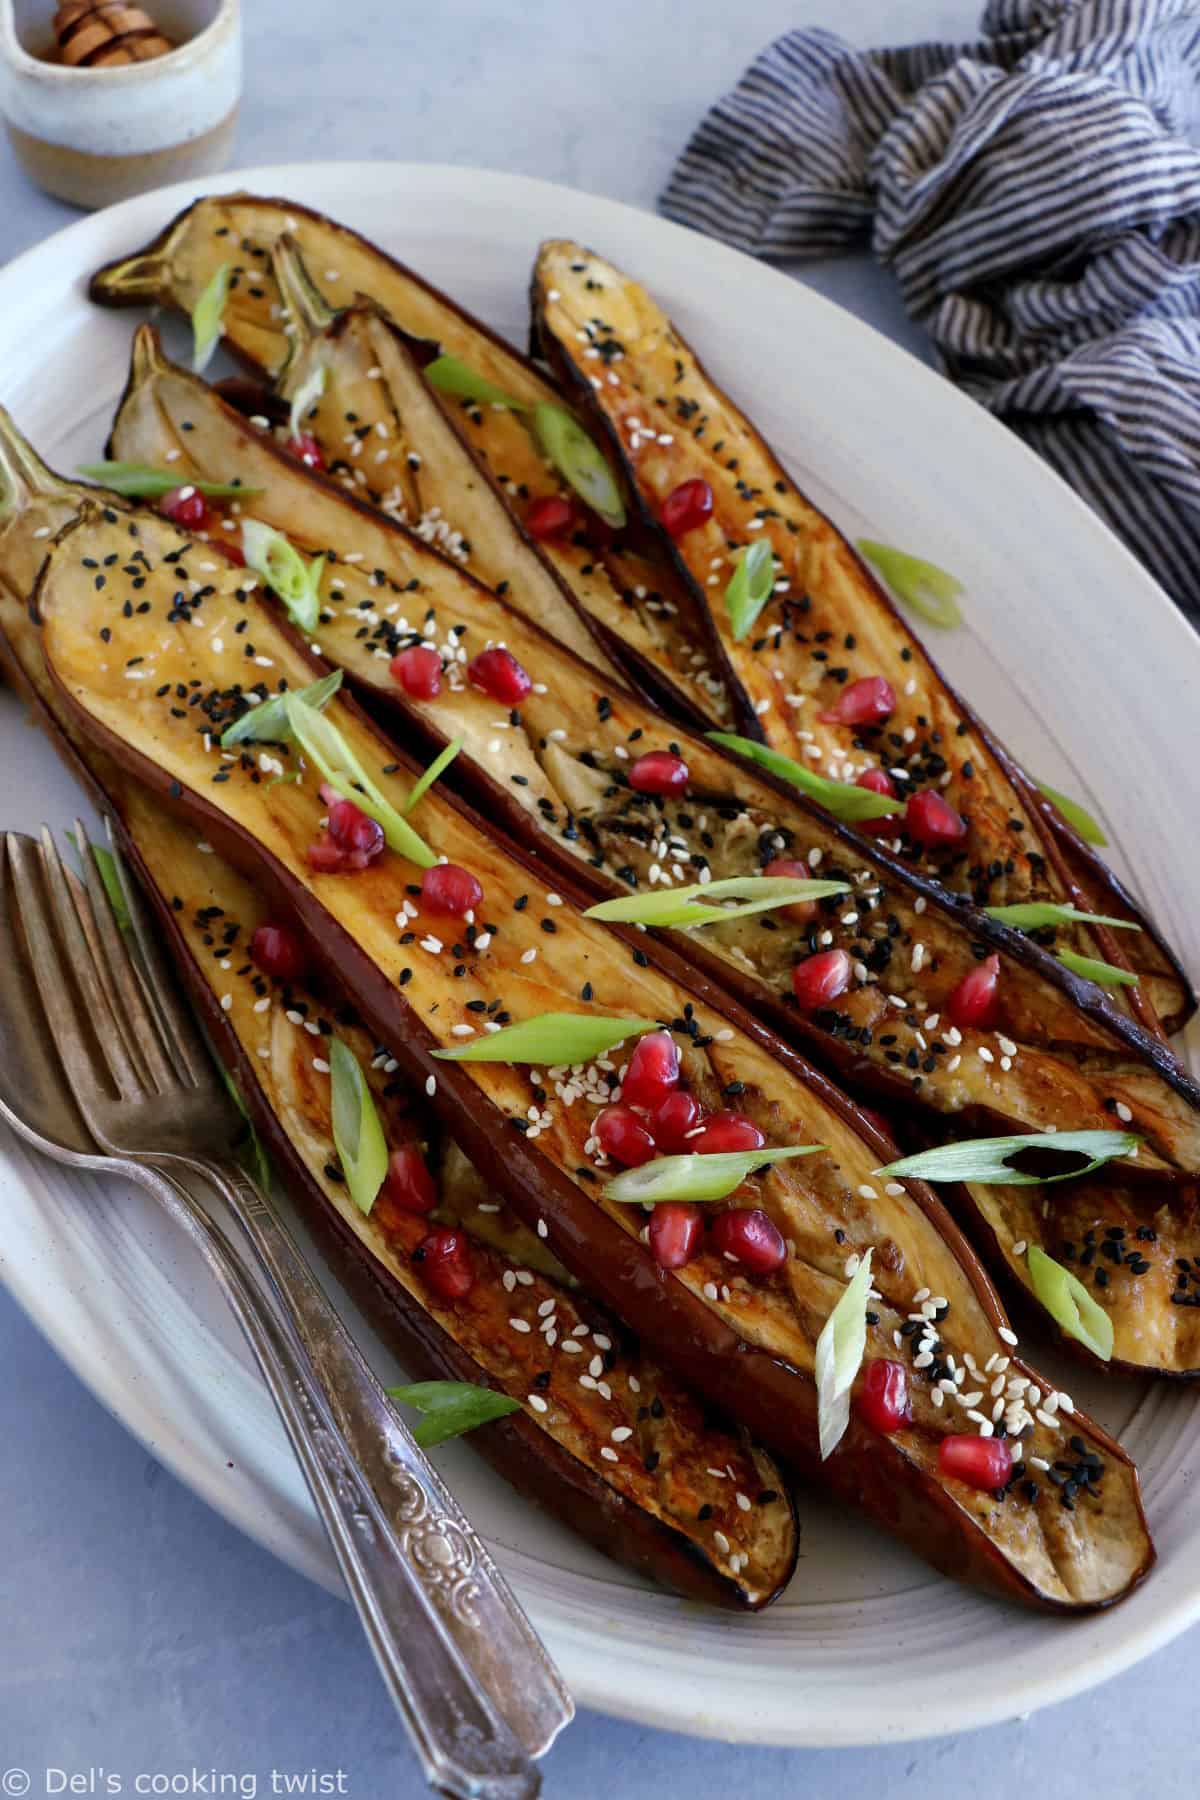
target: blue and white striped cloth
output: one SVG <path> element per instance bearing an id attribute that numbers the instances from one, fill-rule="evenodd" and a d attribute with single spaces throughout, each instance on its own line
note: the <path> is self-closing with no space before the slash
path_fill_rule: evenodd
<path id="1" fill-rule="evenodd" d="M 1200 122 L 1200 0 L 990 0 L 978 42 L 858 52 L 824 30 L 793 31 L 768 48 L 698 127 L 661 200 L 666 215 L 764 258 L 814 256 L 865 243 L 897 276 L 910 314 L 930 332 L 948 376 L 1026 438 L 1103 516 L 1194 620 L 1200 620 L 1200 149 L 1188 138 Z"/>

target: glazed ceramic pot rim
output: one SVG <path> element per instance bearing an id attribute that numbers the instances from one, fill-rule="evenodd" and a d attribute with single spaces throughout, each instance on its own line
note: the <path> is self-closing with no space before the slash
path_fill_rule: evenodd
<path id="1" fill-rule="evenodd" d="M 184 73 L 194 61 L 204 60 L 218 35 L 226 31 L 237 18 L 240 0 L 221 0 L 211 21 L 197 33 L 163 56 L 143 62 L 100 68 L 82 68 L 47 61 L 32 54 L 24 48 L 17 35 L 14 0 L 0 0 L 0 48 L 23 78 L 57 84 L 93 85 L 99 79 L 106 85 L 130 86 L 160 80 L 168 73 Z"/>

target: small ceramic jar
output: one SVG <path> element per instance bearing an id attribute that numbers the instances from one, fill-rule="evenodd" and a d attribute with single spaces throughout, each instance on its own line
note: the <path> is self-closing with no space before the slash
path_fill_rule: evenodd
<path id="1" fill-rule="evenodd" d="M 79 206 L 93 209 L 174 181 L 219 170 L 230 160 L 242 79 L 240 0 L 143 0 L 158 26 L 179 47 L 159 58 L 116 68 L 74 68 L 53 60 L 53 5 L 46 0 L 0 0 L 0 100 L 10 141 L 26 172 L 44 189 Z"/>

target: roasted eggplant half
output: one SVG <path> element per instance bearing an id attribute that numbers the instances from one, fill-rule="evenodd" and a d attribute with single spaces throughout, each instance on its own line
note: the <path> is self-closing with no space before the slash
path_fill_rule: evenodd
<path id="1" fill-rule="evenodd" d="M 755 876 L 779 861 L 845 880 L 853 896 L 671 935 L 695 970 L 730 990 L 854 1089 L 909 1116 L 915 1104 L 957 1131 L 1081 1129 L 1130 1124 L 1146 1141 L 1121 1178 L 1155 1176 L 1186 1184 L 1200 1167 L 1196 1089 L 1165 1047 L 1114 1010 L 1102 991 L 1070 974 L 1045 948 L 958 903 L 887 853 L 856 841 L 826 813 L 699 740 L 663 727 L 651 710 L 618 691 L 424 547 L 310 476 L 190 375 L 168 364 L 145 326 L 135 346 L 134 372 L 113 434 L 121 457 L 178 472 L 181 479 L 239 480 L 256 494 L 244 504 L 311 553 L 332 553 L 319 635 L 325 655 L 345 668 L 360 692 L 434 752 L 458 738 L 463 748 L 449 771 L 489 816 L 601 898 L 626 891 L 654 893 L 683 880 Z M 1181 1189 L 1162 1219 L 1163 1197 L 1127 1191 L 1109 1170 L 1103 1207 L 1075 1236 L 1128 1219 L 1129 1229 L 1155 1231 L 1119 1277 L 1105 1256 L 1085 1278 L 1103 1287 L 1116 1326 L 1118 1359 L 1169 1372 L 1190 1372 L 1200 1361 L 1200 1333 L 1176 1275 L 1176 1260 L 1194 1255 L 1200 1230 Z M 981 1245 L 1027 1291 L 1029 1245 L 1069 1260 L 1072 1235 L 1018 1189 L 1010 1199 L 1020 1229 L 997 1230 L 994 1209 L 1009 1191 L 972 1186 L 961 1202 L 977 1214 Z M 476 654 L 501 640 L 532 680 L 520 707 L 501 709 L 464 674 Z M 794 991 L 796 972 L 832 951 L 844 955 L 850 975 L 846 991 L 826 1006 L 803 1010 Z M 985 1028 L 954 1025 L 955 994 L 995 957 L 997 1009 Z M 639 793 L 629 777 L 641 753 L 665 751 L 683 758 L 688 780 L 673 796 Z M 440 646 L 438 693 L 421 698 L 392 676 L 391 659 L 410 644 Z M 379 588 L 409 589 L 423 557 L 415 607 Z M 216 518 L 214 536 L 236 532 L 239 521 Z M 246 692 L 245 706 L 266 695 L 266 685 Z"/>
<path id="2" fill-rule="evenodd" d="M 705 616 L 742 732 L 838 784 L 867 782 L 907 803 L 890 847 L 941 884 L 983 906 L 1050 901 L 1140 924 L 1140 936 L 1098 922 L 1088 929 L 1090 958 L 1139 974 L 1126 1004 L 1147 1027 L 1177 1031 L 1195 1009 L 1194 994 L 1176 958 L 1128 894 L 947 681 L 850 544 L 802 493 L 748 419 L 711 379 L 688 344 L 646 291 L 606 260 L 568 240 L 543 244 L 533 277 L 533 309 L 541 346 L 564 386 L 604 427 L 651 524 L 676 510 L 685 483 L 700 483 L 707 502 L 662 537 Z M 599 353 L 607 373 L 603 385 L 591 382 L 592 360 Z"/>
<path id="3" fill-rule="evenodd" d="M 154 243 L 98 272 L 91 284 L 91 297 L 106 306 L 165 302 L 190 313 L 221 267 L 232 269 L 223 319 L 225 345 L 242 361 L 272 380 L 283 374 L 291 354 L 288 309 L 270 260 L 282 244 L 312 297 L 302 305 L 338 309 L 365 296 L 387 315 L 423 362 L 434 346 L 514 404 L 508 405 L 439 393 L 447 415 L 477 460 L 475 479 L 484 474 L 525 532 L 533 509 L 551 503 L 569 508 L 573 524 L 540 539 L 539 553 L 575 596 L 602 641 L 642 688 L 675 696 L 689 717 L 726 724 L 731 714 L 723 685 L 713 671 L 707 631 L 687 586 L 655 548 L 611 554 L 612 527 L 587 508 L 549 461 L 533 427 L 534 408 L 561 407 L 561 399 L 546 375 L 421 278 L 349 229 L 291 202 L 241 195 L 201 199 L 179 216 Z M 424 470 L 424 513 L 439 505 L 445 541 L 482 541 L 483 526 L 464 483 L 448 486 L 443 500 L 432 499 L 436 472 Z M 349 433 L 394 422 L 394 411 L 408 403 L 412 429 L 411 387 L 392 395 L 367 393 L 365 413 L 318 441 L 330 462 L 344 459 Z M 366 449 L 355 460 L 356 487 L 371 483 Z M 297 317 L 294 328 L 312 333 L 315 315 L 306 327 Z M 299 300 L 298 279 L 288 288 L 291 301 Z"/>
<path id="4" fill-rule="evenodd" d="M 432 1114 L 587 1294 L 613 1309 L 647 1348 L 779 1454 L 891 1529 L 939 1567 L 1053 1611 L 1101 1606 L 1121 1596 L 1143 1576 L 1152 1556 L 1131 1463 L 1091 1422 L 1023 1365 L 988 1279 L 944 1208 L 921 1184 L 876 1177 L 892 1146 L 843 1095 L 730 1000 L 719 1012 L 664 945 L 608 931 L 576 912 L 577 896 L 433 784 L 409 810 L 416 766 L 340 693 L 328 698 L 316 735 L 293 699 L 285 707 L 304 744 L 275 744 L 270 775 L 252 746 L 223 752 L 217 735 L 241 714 L 247 676 L 292 695 L 325 672 L 278 624 L 247 572 L 206 568 L 212 553 L 163 521 L 87 506 L 50 553 L 34 601 L 47 669 L 79 729 L 246 874 L 356 1009 L 368 1038 L 429 1101 Z M 708 1114 L 737 1106 L 740 1129 L 753 1135 L 754 1172 L 709 1205 L 690 1261 L 665 1267 L 648 1242 L 655 1223 L 622 1199 L 597 1143 L 597 1120 L 639 1078 L 683 1094 Z M 866 1364 L 895 1359 L 911 1385 L 911 1417 L 886 1430 L 858 1398 L 836 1450 L 819 1458 L 815 1341 L 869 1250 L 876 1259 L 865 1320 Z M 333 814 L 349 770 L 392 850 Z M 995 1422 L 968 1382 L 1005 1376 Z M 1047 1478 L 1058 1462 L 1071 1465 L 1070 1494 Z M 527 1028 L 519 1050 L 500 1045 L 505 1025 Z M 771 1244 L 769 1266 L 749 1245 Z M 593 1047 L 572 1057 L 581 1030 Z"/>
<path id="5" fill-rule="evenodd" d="M 51 740 L 120 829 L 123 849 L 154 902 L 178 969 L 264 1145 L 340 1276 L 413 1375 L 491 1385 L 521 1402 L 522 1412 L 490 1424 L 470 1440 L 521 1493 L 567 1523 L 599 1549 L 674 1591 L 715 1604 L 757 1611 L 782 1592 L 794 1568 L 798 1536 L 785 1482 L 770 1459 L 643 1353 L 620 1323 L 591 1303 L 439 1125 L 422 1091 L 413 1089 L 356 1022 L 344 996 L 314 991 L 300 977 L 279 985 L 263 977 L 250 946 L 271 915 L 254 887 L 103 753 L 79 736 L 46 672 L 26 600 L 52 537 L 78 512 L 79 494 L 35 462 L 14 463 L 10 436 L 0 452 L 0 660 Z M 404 1151 L 404 1183 L 387 1185 L 367 1214 L 350 1197 L 332 1136 L 327 1040 L 335 1032 L 358 1057 L 392 1148 Z M 471 1284 L 460 1298 L 440 1298 L 420 1276 L 420 1245 L 436 1227 L 450 1228 L 466 1237 Z"/>

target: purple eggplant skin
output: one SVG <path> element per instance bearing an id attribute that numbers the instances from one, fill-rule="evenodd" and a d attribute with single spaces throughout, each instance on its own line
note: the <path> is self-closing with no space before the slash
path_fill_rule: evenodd
<path id="1" fill-rule="evenodd" d="M 113 821 L 120 851 L 152 907 L 176 969 L 221 1064 L 233 1080 L 263 1144 L 334 1275 L 414 1380 L 442 1379 L 494 1386 L 486 1372 L 363 1245 L 325 1199 L 266 1097 L 258 1075 L 180 929 L 178 916 L 150 873 L 122 803 L 126 779 L 117 766 L 69 733 L 55 713 L 55 690 L 39 691 L 17 649 L 0 627 L 0 668 L 64 764 L 100 812 Z M 783 1593 L 794 1570 L 795 1552 L 770 1593 L 751 1603 L 744 1588 L 706 1558 L 700 1545 L 629 1500 L 521 1412 L 496 1420 L 470 1437 L 471 1446 L 529 1503 L 566 1524 L 596 1550 L 670 1592 L 704 1604 L 746 1612 L 763 1610 Z M 792 1539 L 799 1547 L 791 1499 L 778 1489 L 793 1515 Z"/>
<path id="2" fill-rule="evenodd" d="M 91 713 L 50 655 L 49 671 L 68 713 L 94 744 L 152 792 L 164 797 L 229 861 L 244 868 L 269 904 L 285 907 L 311 954 L 355 997 L 363 1024 L 390 1049 L 409 1082 L 433 1085 L 434 1107 L 448 1133 L 480 1169 L 487 1171 L 529 1224 L 546 1223 L 551 1247 L 572 1274 L 698 1390 L 727 1411 L 788 1462 L 905 1539 L 943 1570 L 1054 1613 L 1108 1605 L 1138 1584 L 1154 1561 L 1133 1469 L 1124 1452 L 1095 1425 L 1076 1414 L 1076 1423 L 1109 1457 L 1110 1480 L 1119 1466 L 1123 1508 L 1122 1541 L 1137 1551 L 1123 1558 L 1120 1587 L 1084 1598 L 1060 1598 L 1015 1566 L 934 1473 L 855 1415 L 836 1455 L 822 1465 L 816 1455 L 816 1390 L 813 1381 L 783 1359 L 751 1345 L 696 1295 L 668 1274 L 560 1168 L 522 1134 L 512 1134 L 462 1065 L 433 1058 L 438 1040 L 352 935 L 240 821 L 189 785 L 181 786 L 146 753 Z M 803 1085 L 881 1159 L 891 1146 L 853 1103 L 726 998 L 723 1016 Z M 1004 1324 L 994 1291 L 961 1233 L 928 1188 L 910 1183 L 908 1193 L 960 1268 L 993 1334 Z M 494 827 L 455 804 L 459 821 L 536 880 L 536 866 L 525 850 L 499 842 Z M 696 989 L 676 959 L 657 944 L 647 963 L 685 991 Z M 381 760 L 415 773 L 413 761 L 380 741 Z M 44 578 L 34 605 L 42 618 L 47 591 Z M 323 670 L 316 658 L 306 659 L 315 676 Z M 255 638 L 269 641 L 260 620 Z"/>
<path id="3" fill-rule="evenodd" d="M 1053 806 L 1046 802 L 1032 779 L 952 685 L 922 643 L 921 651 L 959 716 L 968 723 L 1014 787 L 1039 831 L 1041 850 L 1062 881 L 1067 894 L 1081 910 L 1122 913 L 1135 919 L 1163 959 L 1165 970 L 1179 990 L 1176 1008 L 1161 1019 L 1138 988 L 1129 989 L 1131 1007 L 1148 1030 L 1176 1034 L 1196 1012 L 1197 996 L 1176 952 L 1113 872 L 1083 842 Z M 530 286 L 532 329 L 545 363 L 621 468 L 645 532 L 656 542 L 659 555 L 670 563 L 680 582 L 696 596 L 696 581 L 678 544 L 663 528 L 640 485 L 629 451 L 585 376 L 544 321 L 536 260 Z M 700 609 L 714 666 L 723 669 L 741 734 L 764 744 L 768 737 L 749 697 L 736 677 L 710 607 L 700 593 Z M 854 562 L 869 603 L 887 616 L 889 628 L 909 643 L 917 642 L 900 610 L 855 549 L 842 539 L 845 554 Z M 1094 927 L 1105 959 L 1126 967 L 1126 948 L 1108 927 Z M 782 477 L 785 467 L 748 420 L 748 427 Z M 692 351 L 699 373 L 719 395 L 721 390 Z M 836 525 L 805 497 L 805 503 L 840 538 Z"/>

